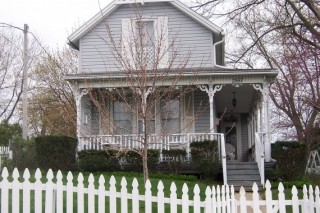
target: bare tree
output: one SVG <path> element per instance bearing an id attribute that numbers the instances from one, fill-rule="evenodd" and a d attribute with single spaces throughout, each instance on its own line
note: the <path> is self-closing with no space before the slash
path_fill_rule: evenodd
<path id="1" fill-rule="evenodd" d="M 191 51 L 183 53 L 179 52 L 179 46 L 177 42 L 178 35 L 172 35 L 168 40 L 168 21 L 166 17 L 158 18 L 156 23 L 143 19 L 143 11 L 137 6 L 135 9 L 136 16 L 134 20 L 124 20 L 122 23 L 122 37 L 119 39 L 113 34 L 112 29 L 106 20 L 105 25 L 108 33 L 107 37 L 102 38 L 111 51 L 114 58 L 115 58 L 118 71 L 108 75 L 108 79 L 109 89 L 90 89 L 89 94 L 90 98 L 102 116 L 102 127 L 106 134 L 135 134 L 134 143 L 138 145 L 132 150 L 136 152 L 141 156 L 145 181 L 148 179 L 148 149 L 154 146 L 163 146 L 161 136 L 166 136 L 173 133 L 187 132 L 193 119 L 189 120 L 185 119 L 182 125 L 180 123 L 179 114 L 181 109 L 180 100 L 188 101 L 188 93 L 194 89 L 193 82 L 199 68 L 191 69 L 188 63 Z M 113 103 L 113 116 L 110 112 L 108 105 L 110 98 Z M 139 122 L 134 124 L 131 120 L 136 120 Z M 157 133 L 161 137 L 152 137 Z M 161 124 L 155 124 L 160 121 Z"/>

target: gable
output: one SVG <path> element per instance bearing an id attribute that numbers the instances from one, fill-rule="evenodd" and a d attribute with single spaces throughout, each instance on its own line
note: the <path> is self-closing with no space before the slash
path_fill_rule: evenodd
<path id="1" fill-rule="evenodd" d="M 115 0 L 112 2 L 93 17 L 87 22 L 71 34 L 68 38 L 70 46 L 76 49 L 79 49 L 79 41 L 81 37 L 82 37 L 91 30 L 97 25 L 107 18 L 122 5 L 131 6 L 129 5 L 135 4 L 133 0 Z M 223 34 L 223 30 L 219 27 L 189 8 L 178 0 L 144 0 L 143 7 L 147 4 L 154 4 L 158 2 L 164 2 L 169 4 L 174 7 L 179 11 L 192 19 L 197 22 L 201 25 L 209 30 L 213 33 L 218 34 Z"/>

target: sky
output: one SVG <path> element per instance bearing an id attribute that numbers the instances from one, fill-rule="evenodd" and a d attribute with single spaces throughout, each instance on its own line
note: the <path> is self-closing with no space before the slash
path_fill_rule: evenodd
<path id="1" fill-rule="evenodd" d="M 44 46 L 48 46 L 52 49 L 63 48 L 66 44 L 67 38 L 75 29 L 88 20 L 100 11 L 100 5 L 102 9 L 109 4 L 112 0 L 0 0 L 0 23 L 5 23 L 13 25 L 17 27 L 23 28 L 24 24 L 28 24 L 29 28 L 29 31 L 36 35 Z"/>

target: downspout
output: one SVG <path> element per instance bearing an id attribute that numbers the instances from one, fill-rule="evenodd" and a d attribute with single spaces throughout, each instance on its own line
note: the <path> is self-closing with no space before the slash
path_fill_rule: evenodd
<path id="1" fill-rule="evenodd" d="M 219 41 L 213 44 L 213 54 L 214 52 L 213 57 L 213 63 L 214 67 L 226 69 L 227 68 L 226 66 L 218 65 L 216 61 L 216 46 L 225 42 L 225 37 L 222 31 L 221 33 L 222 39 Z"/>

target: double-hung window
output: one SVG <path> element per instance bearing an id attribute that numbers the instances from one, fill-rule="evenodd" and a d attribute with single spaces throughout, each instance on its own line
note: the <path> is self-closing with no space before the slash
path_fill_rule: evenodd
<path id="1" fill-rule="evenodd" d="M 137 70 L 141 69 L 164 68 L 168 65 L 169 54 L 168 47 L 168 17 L 164 16 L 155 18 L 151 17 L 147 17 L 138 19 L 122 19 L 122 50 L 123 64 L 126 68 L 137 69 Z"/>
<path id="2" fill-rule="evenodd" d="M 161 103 L 161 122 L 162 132 L 165 133 L 179 133 L 180 131 L 180 101 L 175 99 L 169 99 L 171 100 L 166 100 Z"/>
<path id="3" fill-rule="evenodd" d="M 126 102 L 120 101 L 115 101 L 113 104 L 113 110 L 114 124 L 114 128 L 115 134 L 131 134 L 132 132 L 132 113 Z"/>

